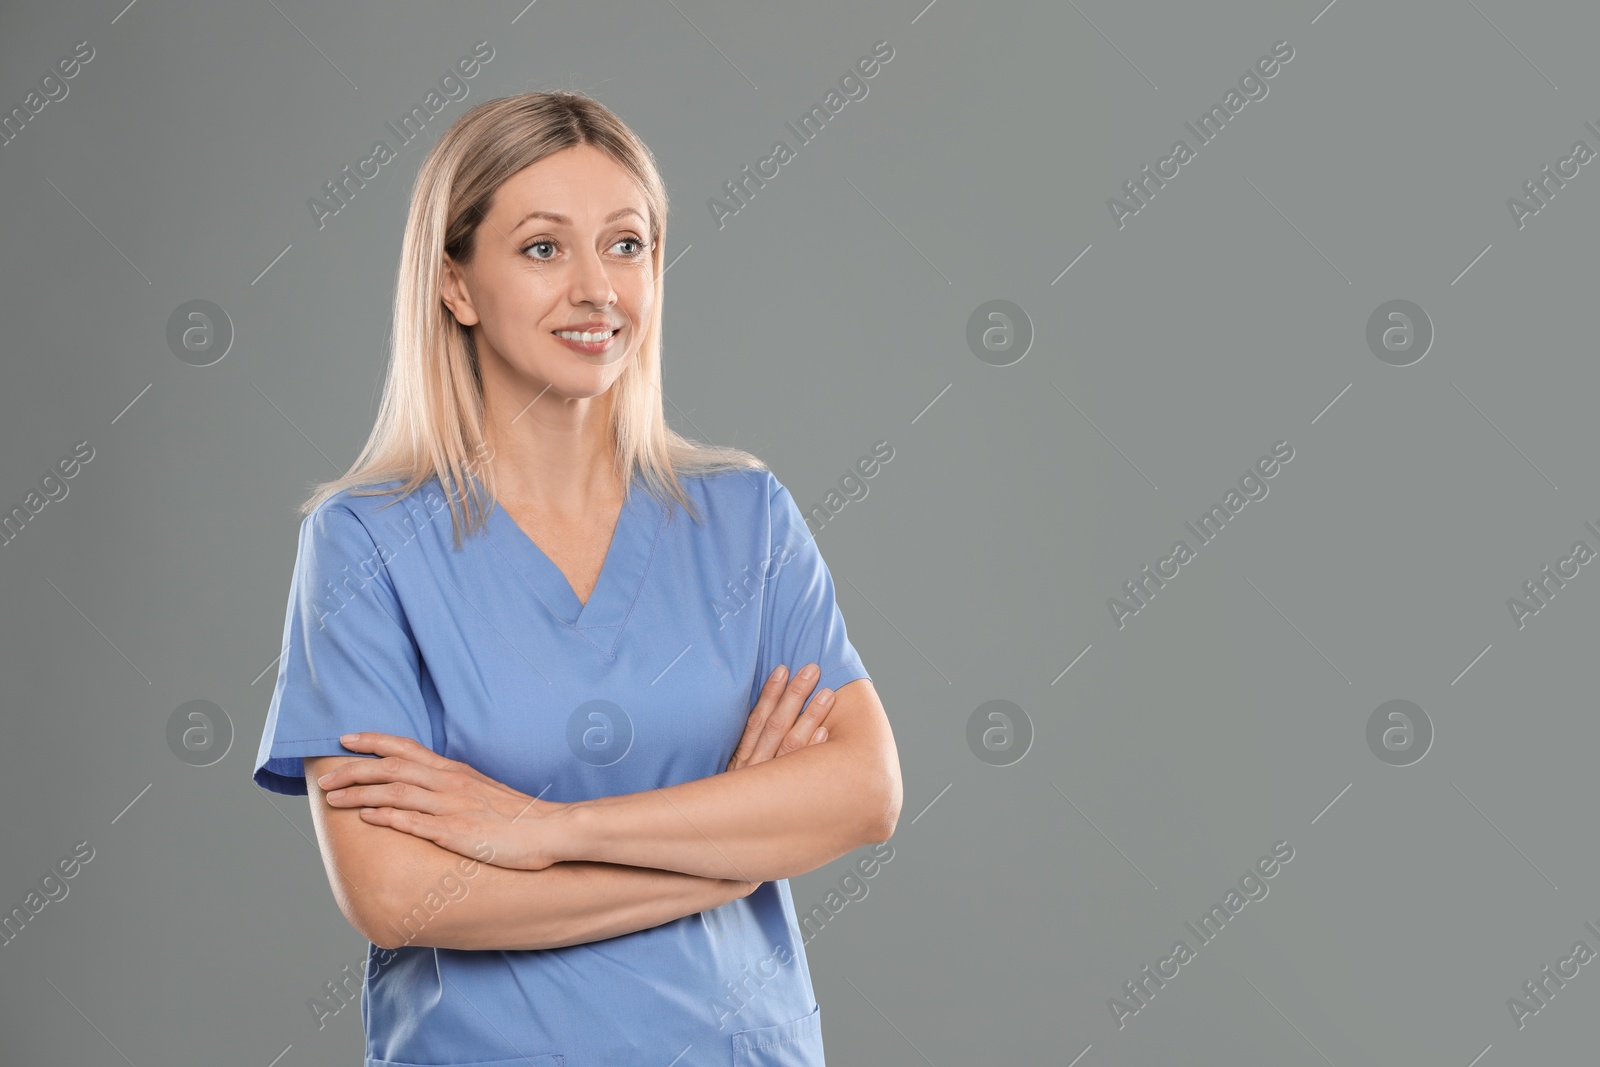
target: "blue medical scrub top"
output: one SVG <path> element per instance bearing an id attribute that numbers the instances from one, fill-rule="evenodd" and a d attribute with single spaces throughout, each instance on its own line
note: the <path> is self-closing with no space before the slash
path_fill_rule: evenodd
<path id="1" fill-rule="evenodd" d="M 259 787 L 288 795 L 306 794 L 302 757 L 351 753 L 337 740 L 343 732 L 376 731 L 405 736 L 532 796 L 567 802 L 638 792 L 724 773 L 765 679 L 777 664 L 820 666 L 819 690 L 868 676 L 838 610 L 832 578 L 789 491 L 767 470 L 679 476 L 702 521 L 632 485 L 591 598 L 580 603 L 561 571 L 499 506 L 458 551 L 441 482 L 433 478 L 402 499 L 341 492 L 302 521 L 279 669 L 253 776 Z M 457 950 L 408 944 L 390 952 L 370 944 L 362 1000 L 368 1067 L 415 1065 L 575 1067 L 823 1067 L 822 1023 L 786 878 L 720 907 L 601 941 L 541 950 Z"/>

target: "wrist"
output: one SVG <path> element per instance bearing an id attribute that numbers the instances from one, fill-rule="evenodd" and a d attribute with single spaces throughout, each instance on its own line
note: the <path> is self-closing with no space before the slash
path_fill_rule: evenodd
<path id="1" fill-rule="evenodd" d="M 556 862 L 590 860 L 595 859 L 586 846 L 592 842 L 592 808 L 588 801 L 563 803 L 550 814 L 547 829 L 551 852 Z"/>

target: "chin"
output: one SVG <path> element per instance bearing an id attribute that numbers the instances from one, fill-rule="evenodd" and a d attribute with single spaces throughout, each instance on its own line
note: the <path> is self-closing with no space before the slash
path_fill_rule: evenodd
<path id="1" fill-rule="evenodd" d="M 605 394 L 616 381 L 610 366 L 595 366 L 590 368 L 566 368 L 546 379 L 550 382 L 551 392 L 568 399 L 591 399 Z"/>

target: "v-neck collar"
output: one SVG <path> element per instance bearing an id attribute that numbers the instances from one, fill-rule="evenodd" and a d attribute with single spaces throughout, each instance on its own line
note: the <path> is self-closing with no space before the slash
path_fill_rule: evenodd
<path id="1" fill-rule="evenodd" d="M 603 566 L 587 602 L 579 601 L 564 573 L 496 501 L 490 513 L 484 533 L 555 620 L 583 636 L 608 656 L 612 655 L 642 589 L 667 512 L 637 483 L 631 486 L 620 511 Z"/>

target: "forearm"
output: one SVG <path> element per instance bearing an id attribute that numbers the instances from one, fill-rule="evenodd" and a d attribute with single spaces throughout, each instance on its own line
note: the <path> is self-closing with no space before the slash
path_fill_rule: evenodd
<path id="1" fill-rule="evenodd" d="M 560 811 L 559 850 L 564 859 L 621 864 L 745 882 L 767 882 L 811 871 L 865 843 L 884 839 L 886 784 L 882 781 L 881 762 L 859 745 L 830 740 L 827 744 L 803 748 L 777 759 L 669 787 L 575 803 Z"/>
<path id="2" fill-rule="evenodd" d="M 473 950 L 551 948 L 590 942 L 637 931 L 720 906 L 749 893 L 751 884 L 689 875 L 680 872 L 584 861 L 559 863 L 537 871 L 513 870 L 471 860 L 414 837 L 436 855 L 415 856 L 401 867 L 405 876 L 388 880 L 378 914 L 368 916 L 368 937 L 385 949 L 404 945 Z"/>
<path id="3" fill-rule="evenodd" d="M 492 847 L 475 848 L 471 856 L 460 855 L 424 838 L 362 820 L 357 809 L 331 805 L 317 779 L 325 772 L 355 760 L 351 757 L 323 756 L 305 759 L 309 802 L 331 889 L 346 919 L 381 949 L 409 945 L 464 949 L 542 949 L 589 942 L 645 929 L 730 902 L 751 892 L 757 884 L 692 876 L 678 872 L 592 862 L 560 863 L 535 871 L 494 866 Z"/>

